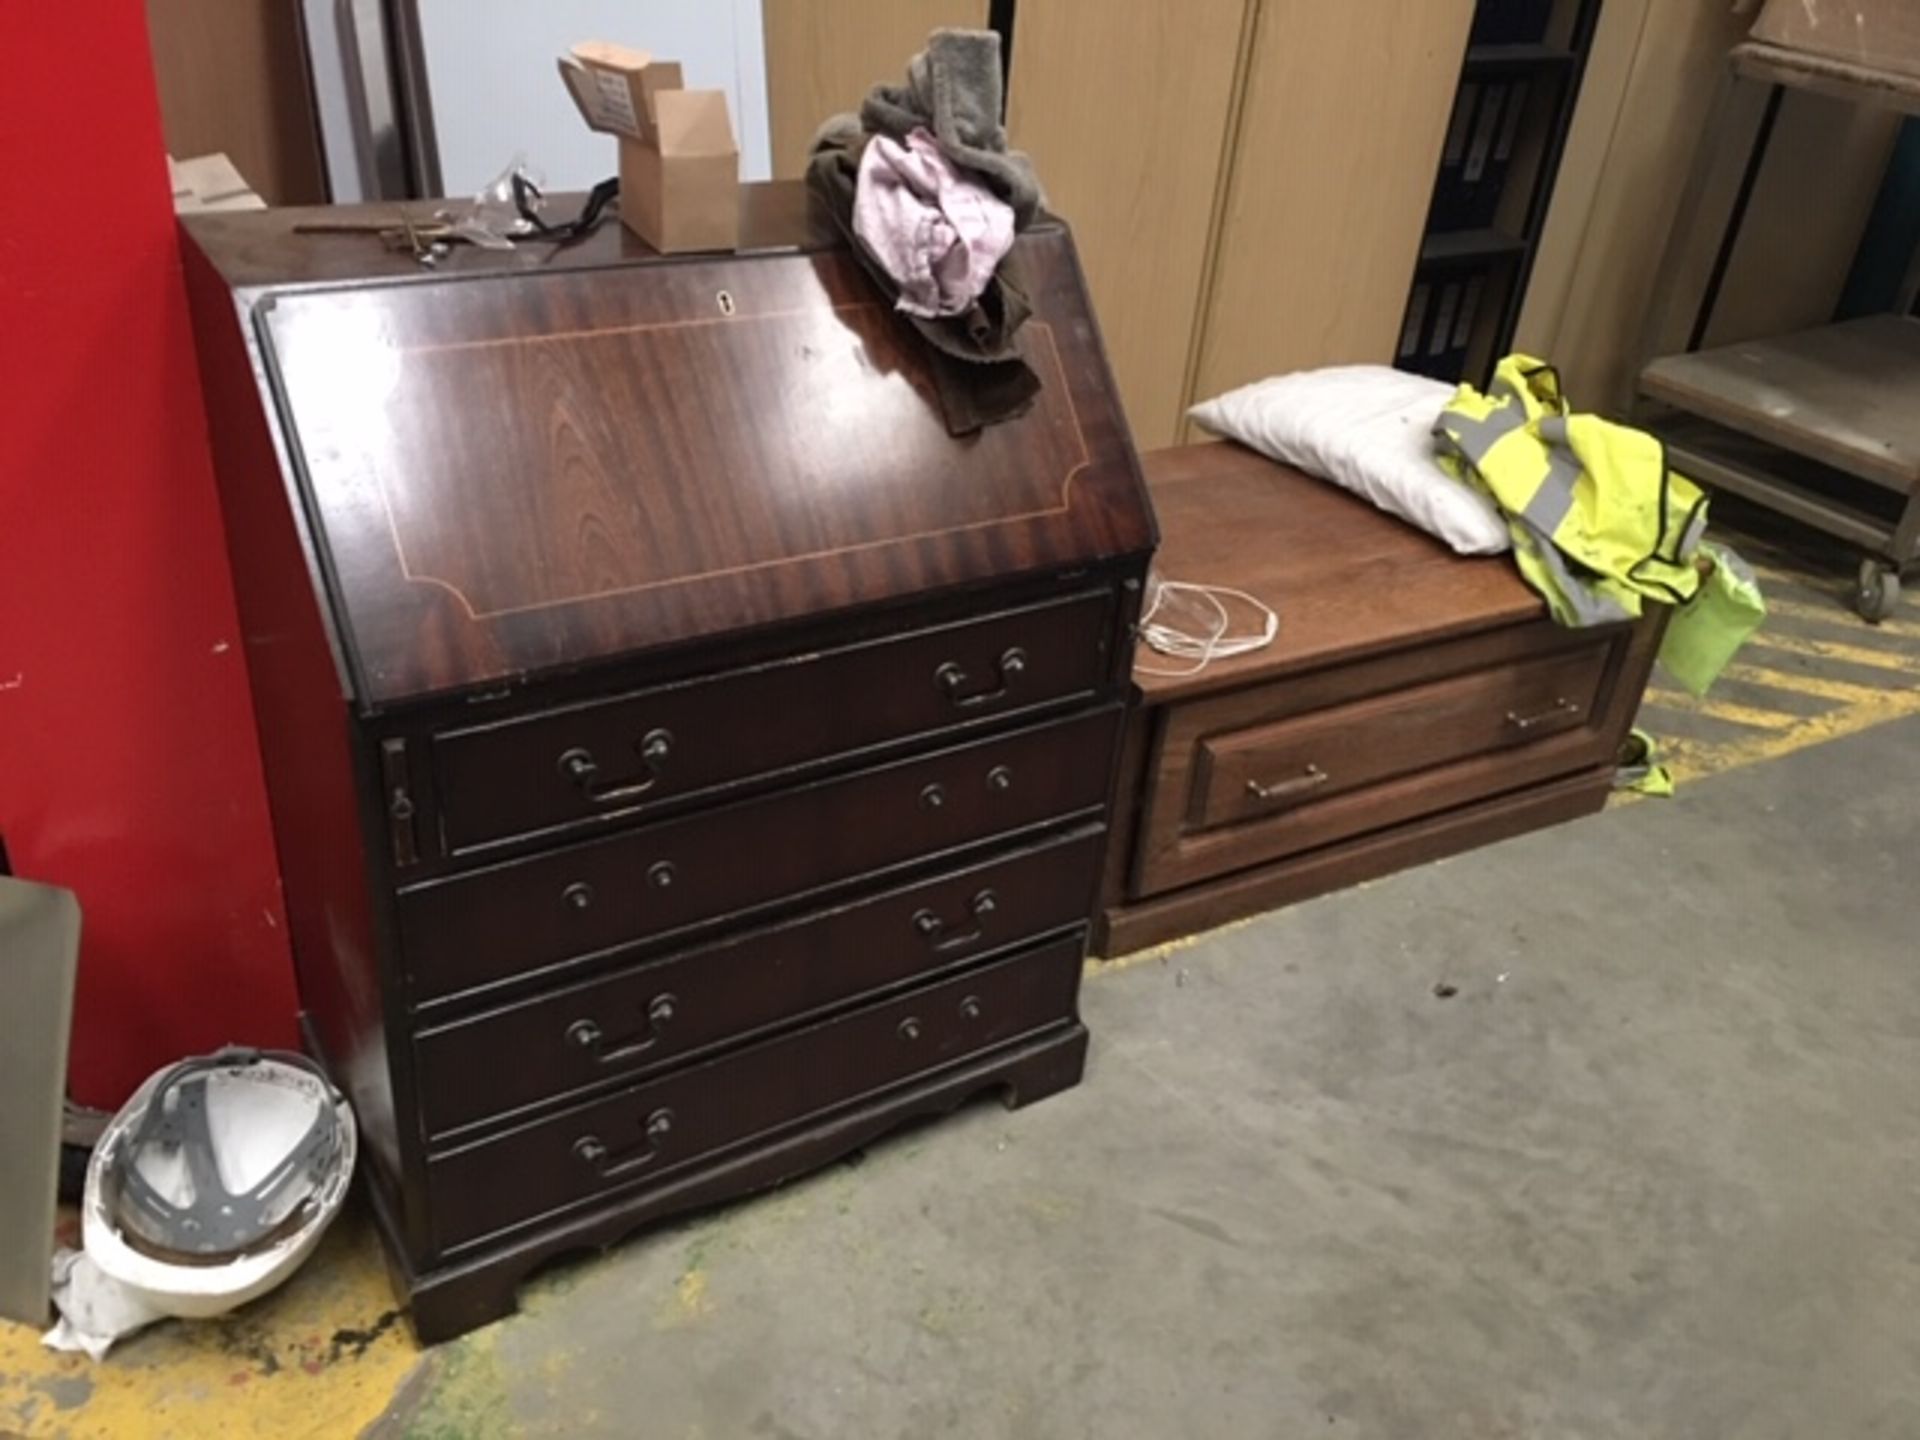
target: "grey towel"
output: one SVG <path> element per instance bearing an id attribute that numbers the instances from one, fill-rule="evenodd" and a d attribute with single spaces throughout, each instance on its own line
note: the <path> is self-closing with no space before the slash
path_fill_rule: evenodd
<path id="1" fill-rule="evenodd" d="M 1014 210 L 1017 230 L 1030 226 L 1044 200 L 1028 157 L 1009 150 L 1001 116 L 1003 95 L 1000 36 L 992 31 L 941 28 L 931 33 L 926 50 L 911 60 L 906 85 L 876 85 L 861 107 L 860 119 L 866 130 L 902 140 L 913 129 L 923 127 L 931 131 L 944 154 L 957 166 L 973 171 Z"/>
<path id="2" fill-rule="evenodd" d="M 971 435 L 985 426 L 1020 416 L 1030 408 L 1041 385 L 1014 338 L 1032 309 L 1010 253 L 976 303 L 962 315 L 933 319 L 903 316 L 927 342 L 929 364 L 949 432 L 957 436 Z M 809 190 L 832 218 L 876 286 L 890 300 L 897 299 L 897 286 L 854 231 L 851 219 L 860 156 L 869 137 L 852 116 L 840 116 L 824 125 L 813 143 L 806 179 Z"/>

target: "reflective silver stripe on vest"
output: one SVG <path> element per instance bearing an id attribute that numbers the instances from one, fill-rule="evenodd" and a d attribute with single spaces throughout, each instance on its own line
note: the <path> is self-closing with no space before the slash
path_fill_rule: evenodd
<path id="1" fill-rule="evenodd" d="M 1524 429 L 1527 423 L 1525 412 L 1517 404 L 1493 409 L 1485 418 L 1477 419 L 1454 410 L 1443 411 L 1435 427 L 1435 433 L 1452 441 L 1466 459 L 1477 468 L 1482 468 L 1493 447 L 1501 440 Z"/>
<path id="2" fill-rule="evenodd" d="M 1696 510 L 1691 519 L 1688 529 L 1675 553 L 1684 560 L 1692 555 L 1696 547 L 1703 540 L 1708 521 L 1707 506 L 1701 505 Z"/>
<path id="3" fill-rule="evenodd" d="M 1562 553 L 1549 536 L 1535 531 L 1523 515 L 1521 520 L 1535 557 L 1549 573 L 1568 610 L 1572 613 L 1575 624 L 1582 627 L 1613 623 L 1633 618 L 1629 611 L 1614 598 L 1596 590 L 1586 581 L 1575 576 Z"/>
<path id="4" fill-rule="evenodd" d="M 1571 450 L 1563 442 L 1549 446 L 1547 473 L 1525 507 L 1523 514 L 1528 522 L 1545 535 L 1552 536 L 1573 510 L 1576 484 L 1582 472 L 1582 466 Z M 1566 423 L 1562 420 L 1558 423 L 1563 437 Z M 1550 422 L 1543 422 L 1541 427 L 1543 434 Z"/>

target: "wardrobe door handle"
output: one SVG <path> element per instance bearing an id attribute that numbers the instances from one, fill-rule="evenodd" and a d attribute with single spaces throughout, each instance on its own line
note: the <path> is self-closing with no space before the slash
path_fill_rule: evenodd
<path id="1" fill-rule="evenodd" d="M 604 1180 L 617 1180 L 644 1168 L 657 1159 L 674 1124 L 673 1111 L 663 1107 L 648 1114 L 643 1129 L 644 1143 L 629 1152 L 615 1153 L 596 1135 L 582 1136 L 573 1143 L 573 1154 Z"/>
<path id="2" fill-rule="evenodd" d="M 1026 652 L 1021 647 L 1010 647 L 999 657 L 995 682 L 987 688 L 973 688 L 973 683 L 966 669 L 956 662 L 946 662 L 937 667 L 934 676 L 936 685 L 955 708 L 969 709 L 997 702 L 1007 698 L 1014 685 L 1027 670 L 1029 662 Z"/>
<path id="3" fill-rule="evenodd" d="M 1299 777 L 1267 785 L 1253 779 L 1247 782 L 1246 790 L 1249 795 L 1263 802 L 1270 802 L 1289 798 L 1313 791 L 1328 783 L 1331 778 L 1329 774 L 1316 765 L 1310 763 Z"/>
<path id="4" fill-rule="evenodd" d="M 1542 726 L 1576 717 L 1581 713 L 1581 706 L 1564 698 L 1556 698 L 1548 710 L 1529 716 L 1524 716 L 1512 711 L 1507 712 L 1505 719 L 1508 726 L 1522 734 L 1527 734 Z"/>
<path id="5" fill-rule="evenodd" d="M 642 763 L 640 773 L 631 779 L 609 779 L 602 776 L 600 764 L 590 749 L 583 747 L 570 748 L 559 756 L 558 767 L 588 801 L 598 804 L 615 804 L 636 798 L 650 791 L 659 781 L 674 744 L 672 733 L 661 727 L 646 733 L 635 747 Z"/>
<path id="6" fill-rule="evenodd" d="M 603 1065 L 617 1064 L 646 1052 L 658 1043 L 667 1024 L 673 1019 L 677 1009 L 677 1000 L 672 994 L 663 993 L 654 997 L 647 1006 L 645 1027 L 636 1036 L 609 1044 L 600 1025 L 590 1019 L 582 1018 L 570 1023 L 565 1033 L 567 1040 Z"/>

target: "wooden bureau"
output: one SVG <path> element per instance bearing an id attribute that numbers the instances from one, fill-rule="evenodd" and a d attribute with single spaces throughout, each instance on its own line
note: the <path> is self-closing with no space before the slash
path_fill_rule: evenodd
<path id="1" fill-rule="evenodd" d="M 1575 631 L 1558 627 L 1507 557 L 1469 558 L 1338 489 L 1225 442 L 1151 453 L 1142 458 L 1163 532 L 1155 569 L 1164 578 L 1244 589 L 1279 612 L 1276 643 L 1180 677 L 1148 673 L 1190 666 L 1140 646 L 1135 677 L 1142 702 L 1129 720 L 1121 803 L 1095 938 L 1096 953 L 1113 957 L 1414 864 L 1602 808 L 1622 743 L 1637 711 L 1666 618 L 1659 606 L 1641 623 Z"/>
<path id="2" fill-rule="evenodd" d="M 747 187 L 742 254 L 662 259 L 612 222 L 575 246 L 456 252 L 430 273 L 366 235 L 296 235 L 298 222 L 341 211 L 211 214 L 187 221 L 189 285 L 309 1041 L 354 1101 L 376 1209 L 421 1339 L 435 1342 L 507 1312 L 528 1270 L 562 1251 L 609 1243 L 639 1223 L 769 1186 L 987 1089 L 1023 1104 L 1077 1081 L 1087 1045 L 1076 994 L 1105 848 L 1133 622 L 1155 534 L 1067 231 L 1038 225 L 1015 248 L 1036 310 L 1022 341 L 1044 388 L 1031 413 L 962 441 L 948 436 L 918 337 L 890 312 L 793 186 Z"/>

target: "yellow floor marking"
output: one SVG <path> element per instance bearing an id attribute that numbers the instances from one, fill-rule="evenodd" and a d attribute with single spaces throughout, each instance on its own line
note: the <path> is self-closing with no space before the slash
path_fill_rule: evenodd
<path id="1" fill-rule="evenodd" d="M 1770 730 L 1790 729 L 1805 717 L 1785 712 L 1755 708 L 1712 697 L 1703 702 L 1683 692 L 1650 687 L 1645 698 L 1648 704 L 1686 714 L 1701 714 L 1713 719 L 1751 728 Z"/>
<path id="2" fill-rule="evenodd" d="M 1769 613 L 1788 619 L 1845 624 L 1854 627 L 1862 634 L 1920 639 L 1920 623 L 1900 615 L 1885 620 L 1876 627 L 1859 618 L 1852 610 L 1838 603 L 1826 605 L 1779 597 L 1769 591 L 1766 595 Z"/>
<path id="3" fill-rule="evenodd" d="M 1837 702 L 1846 705 L 1872 705 L 1885 698 L 1915 693 L 1911 686 L 1874 686 L 1834 680 L 1786 667 L 1750 648 L 1742 652 L 1743 659 L 1727 668 L 1723 673 L 1725 679 Z"/>
<path id="4" fill-rule="evenodd" d="M 1708 744 L 1675 740 L 1663 748 L 1674 767 L 1677 780 L 1684 782 L 1779 757 L 1807 746 L 1840 739 L 1895 720 L 1920 715 L 1920 689 L 1872 692 L 1872 698 L 1804 719 L 1790 730 L 1763 731 L 1732 741 Z"/>
<path id="5" fill-rule="evenodd" d="M 421 1357 L 399 1313 L 370 1222 L 351 1213 L 328 1235 L 313 1259 L 282 1289 L 231 1318 L 206 1322 L 164 1322 L 116 1347 L 104 1363 L 44 1349 L 33 1328 L 0 1321 L 0 1434 L 110 1440 L 246 1440 L 268 1434 L 282 1440 L 356 1435 L 382 1413 Z"/>
<path id="6" fill-rule="evenodd" d="M 1769 651 L 1890 670 L 1908 675 L 1920 683 L 1920 655 L 1896 649 L 1876 649 L 1855 645 L 1797 636 L 1764 628 L 1750 640 L 1746 655 Z"/>

